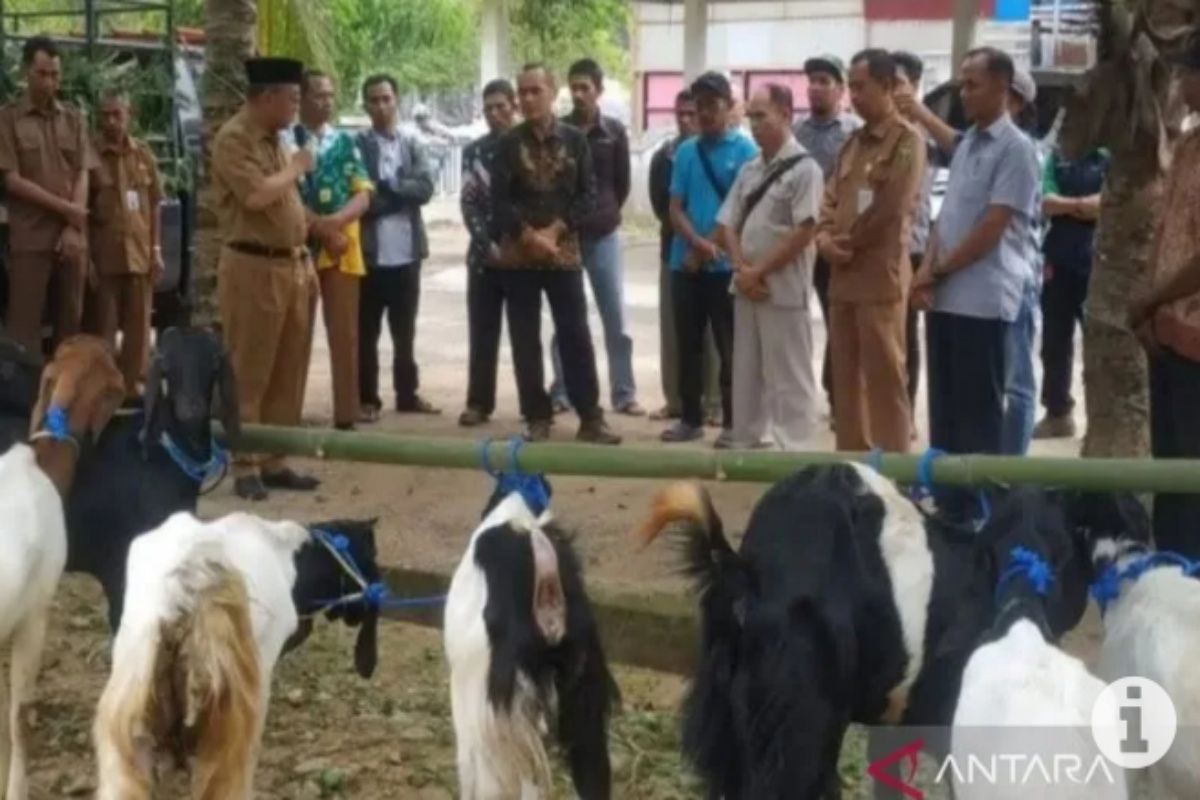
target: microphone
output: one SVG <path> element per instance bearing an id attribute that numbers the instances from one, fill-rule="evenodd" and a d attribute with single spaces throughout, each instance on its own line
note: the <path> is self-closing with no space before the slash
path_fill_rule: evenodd
<path id="1" fill-rule="evenodd" d="M 298 124 L 294 126 L 294 137 L 296 144 L 299 149 L 305 149 L 307 146 L 309 138 L 309 134 L 307 130 L 303 125 Z"/>

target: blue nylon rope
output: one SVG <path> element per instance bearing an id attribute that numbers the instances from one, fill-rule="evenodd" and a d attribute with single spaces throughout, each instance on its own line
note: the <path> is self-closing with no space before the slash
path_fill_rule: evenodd
<path id="1" fill-rule="evenodd" d="M 1054 581 L 1054 573 L 1048 562 L 1039 554 L 1030 549 L 1022 547 L 1014 547 L 1010 554 L 1009 566 L 999 579 L 995 591 L 995 599 L 998 605 L 1000 593 L 1009 582 L 1018 577 L 1024 577 L 1039 596 L 1046 597 Z"/>
<path id="2" fill-rule="evenodd" d="M 1089 588 L 1089 592 L 1099 606 L 1102 615 L 1106 613 L 1108 606 L 1119 597 L 1122 582 L 1135 582 L 1148 572 L 1158 567 L 1167 566 L 1178 566 L 1186 577 L 1196 577 L 1200 572 L 1200 561 L 1194 561 L 1172 551 L 1159 551 L 1146 554 L 1132 561 L 1122 569 L 1113 564 L 1104 569 Z"/>

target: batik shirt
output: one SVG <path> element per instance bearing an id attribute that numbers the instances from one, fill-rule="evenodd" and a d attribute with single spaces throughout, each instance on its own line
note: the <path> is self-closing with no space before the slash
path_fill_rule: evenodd
<path id="1" fill-rule="evenodd" d="M 356 193 L 373 191 L 373 186 L 358 148 L 347 133 L 327 126 L 320 131 L 309 132 L 314 147 L 315 165 L 314 171 L 301 180 L 301 193 L 306 207 L 319 216 L 339 212 Z M 337 266 L 343 272 L 353 275 L 366 275 L 361 246 L 360 225 L 356 220 L 342 231 L 350 241 L 346 253 L 336 262 L 330 254 L 323 250 L 318 254 L 317 267 L 321 269 Z"/>

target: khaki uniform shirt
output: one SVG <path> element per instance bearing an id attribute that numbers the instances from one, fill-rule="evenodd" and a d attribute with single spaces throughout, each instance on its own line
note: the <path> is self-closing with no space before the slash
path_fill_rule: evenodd
<path id="1" fill-rule="evenodd" d="M 745 258 L 753 264 L 764 258 L 779 242 L 805 223 L 817 222 L 824 183 L 820 165 L 793 137 L 789 137 L 772 159 L 766 160 L 761 152 L 742 167 L 716 219 L 734 235 L 742 224 L 739 241 Z M 811 243 L 792 262 L 766 275 L 770 303 L 777 306 L 807 308 L 816 248 Z M 779 163 L 801 155 L 805 157 L 789 167 L 770 187 L 746 218 L 745 213 L 746 201 L 779 167 Z"/>
<path id="2" fill-rule="evenodd" d="M 130 137 L 121 145 L 108 144 L 102 138 L 94 141 L 94 151 L 98 154 L 99 166 L 92 170 L 90 182 L 90 222 L 91 254 L 99 275 L 148 274 L 152 263 L 152 226 L 162 195 L 155 156 L 146 144 Z"/>
<path id="3" fill-rule="evenodd" d="M 256 212 L 245 207 L 244 200 L 256 191 L 267 178 L 284 170 L 289 160 L 277 131 L 269 131 L 255 123 L 247 110 L 243 109 L 222 127 L 215 138 L 212 155 L 212 184 L 216 199 L 222 238 L 227 243 L 242 243 L 280 249 L 295 248 L 300 258 L 307 236 L 306 215 L 298 187 L 264 209 Z"/>
<path id="4" fill-rule="evenodd" d="M 0 108 L 0 171 L 17 175 L 66 200 L 72 199 L 76 180 L 82 172 L 95 166 L 95 161 L 86 132 L 86 126 L 79 111 L 56 101 L 49 111 L 36 110 L 28 96 L 23 94 L 17 101 Z M 9 247 L 11 252 L 48 253 L 54 251 L 67 221 L 60 215 L 10 195 L 6 199 L 10 226 Z"/>
<path id="5" fill-rule="evenodd" d="M 1159 221 L 1153 270 L 1153 281 L 1156 287 L 1170 281 L 1200 258 L 1200 132 L 1200 128 L 1194 128 L 1179 139 L 1175 146 Z M 1159 343 L 1187 359 L 1200 362 L 1200 293 L 1164 305 L 1158 310 L 1153 321 L 1155 336 Z"/>
<path id="6" fill-rule="evenodd" d="M 898 302 L 905 298 L 910 282 L 908 252 L 912 219 L 926 160 L 924 139 L 914 127 L 896 115 L 881 124 L 853 132 L 839 156 L 833 177 L 826 187 L 818 232 L 834 236 L 849 235 L 853 258 L 848 264 L 831 266 L 830 296 L 833 301 L 857 303 L 877 303 Z"/>

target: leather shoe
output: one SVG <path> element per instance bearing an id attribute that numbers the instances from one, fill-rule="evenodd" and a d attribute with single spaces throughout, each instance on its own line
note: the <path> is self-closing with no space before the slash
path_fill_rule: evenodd
<path id="1" fill-rule="evenodd" d="M 320 480 L 312 476 L 299 474 L 288 467 L 278 471 L 262 473 L 261 484 L 268 488 L 293 491 L 306 492 L 315 490 L 320 484 Z"/>
<path id="2" fill-rule="evenodd" d="M 260 477 L 256 475 L 247 475 L 235 479 L 234 484 L 234 491 L 237 497 L 241 499 L 257 502 L 262 501 L 267 499 L 268 493 Z"/>

